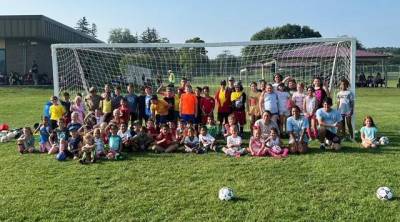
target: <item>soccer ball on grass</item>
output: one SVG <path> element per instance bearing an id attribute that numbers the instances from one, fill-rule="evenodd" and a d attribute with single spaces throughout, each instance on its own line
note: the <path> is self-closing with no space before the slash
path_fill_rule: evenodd
<path id="1" fill-rule="evenodd" d="M 383 136 L 383 138 L 382 136 L 379 140 L 379 144 L 382 145 L 388 145 L 389 144 L 389 140 L 388 137 Z"/>
<path id="2" fill-rule="evenodd" d="M 227 201 L 232 200 L 234 197 L 234 193 L 232 189 L 228 187 L 224 187 L 220 189 L 219 192 L 218 196 L 220 200 Z"/>
<path id="3" fill-rule="evenodd" d="M 393 193 L 391 189 L 387 187 L 379 187 L 377 191 L 376 190 L 376 195 L 378 199 L 383 200 L 389 200 L 393 198 Z"/>

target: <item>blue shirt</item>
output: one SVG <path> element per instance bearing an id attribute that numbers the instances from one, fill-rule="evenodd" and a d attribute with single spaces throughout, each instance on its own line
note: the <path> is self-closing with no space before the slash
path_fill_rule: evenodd
<path id="1" fill-rule="evenodd" d="M 364 134 L 364 137 L 369 140 L 373 141 L 377 139 L 377 133 L 378 131 L 376 127 L 369 127 L 363 126 L 360 130 L 361 133 Z"/>
<path id="2" fill-rule="evenodd" d="M 129 94 L 125 96 L 127 97 L 126 98 L 130 112 L 132 113 L 136 113 L 137 112 L 138 98 L 135 94 Z"/>
<path id="3" fill-rule="evenodd" d="M 50 107 L 52 104 L 51 100 L 50 102 L 49 100 L 45 105 L 44 107 L 43 114 L 44 117 L 48 117 L 50 120 Z"/>
<path id="4" fill-rule="evenodd" d="M 299 139 L 301 132 L 301 131 L 306 129 L 309 128 L 309 123 L 308 119 L 301 116 L 298 117 L 298 119 L 295 119 L 294 116 L 292 116 L 287 119 L 286 127 L 288 132 L 293 132 L 295 135 L 297 139 Z M 308 140 L 308 139 L 305 133 L 304 136 L 304 141 L 307 142 Z"/>
<path id="5" fill-rule="evenodd" d="M 330 112 L 327 112 L 323 109 L 325 108 L 321 108 L 317 110 L 316 115 L 316 116 L 319 121 L 321 120 L 325 122 L 325 124 L 333 125 L 342 121 L 342 119 L 341 115 L 337 110 L 333 109 L 330 110 Z M 327 129 L 333 133 L 337 134 L 337 128 L 335 127 L 326 127 Z"/>
<path id="6" fill-rule="evenodd" d="M 271 112 L 271 114 L 278 114 L 278 99 L 277 94 L 273 93 L 265 93 L 264 96 L 264 110 L 267 111 L 267 110 Z"/>
<path id="7" fill-rule="evenodd" d="M 41 126 L 39 131 L 40 133 L 40 144 L 44 144 L 49 141 L 50 131 L 50 127 L 48 126 Z"/>
<path id="8" fill-rule="evenodd" d="M 146 116 L 151 116 L 152 114 L 150 109 L 151 103 L 151 97 L 153 96 L 149 95 L 146 95 L 145 100 L 145 112 Z"/>
<path id="9" fill-rule="evenodd" d="M 115 135 L 110 135 L 109 140 L 109 144 L 110 150 L 117 151 L 119 151 L 120 147 L 120 145 L 122 142 L 122 140 L 120 136 L 116 135 L 114 136 Z"/>

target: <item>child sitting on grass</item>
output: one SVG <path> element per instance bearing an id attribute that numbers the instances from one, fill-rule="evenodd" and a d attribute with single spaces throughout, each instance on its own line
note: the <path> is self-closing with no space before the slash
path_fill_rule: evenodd
<path id="1" fill-rule="evenodd" d="M 112 124 L 110 127 L 111 134 L 109 137 L 109 150 L 107 156 L 108 159 L 115 159 L 120 155 L 122 148 L 122 139 L 121 137 L 117 135 L 118 131 L 118 129 L 117 125 Z"/>
<path id="2" fill-rule="evenodd" d="M 86 133 L 84 137 L 84 144 L 81 149 L 82 155 L 82 157 L 79 161 L 79 163 L 83 164 L 89 162 L 94 163 L 95 161 L 96 146 L 94 140 L 94 139 L 91 133 Z"/>
<path id="3" fill-rule="evenodd" d="M 34 145 L 35 141 L 32 131 L 30 127 L 24 127 L 22 131 L 23 132 L 21 136 L 18 138 L 17 143 L 18 147 L 18 151 L 22 154 L 26 152 L 32 153 L 36 150 L 35 149 Z"/>
<path id="4" fill-rule="evenodd" d="M 235 116 L 234 114 L 230 114 L 228 117 L 228 123 L 224 125 L 224 132 L 223 136 L 226 138 L 231 135 L 231 127 L 235 126 L 238 130 L 239 130 L 241 126 L 240 125 L 237 121 Z"/>
<path id="5" fill-rule="evenodd" d="M 265 141 L 262 139 L 261 134 L 262 134 L 260 128 L 256 126 L 254 126 L 253 129 L 253 135 L 250 139 L 249 143 L 249 147 L 247 150 L 252 156 L 256 156 L 261 157 L 265 156 L 268 154 L 268 150 L 265 146 Z"/>
<path id="6" fill-rule="evenodd" d="M 130 129 L 129 130 L 126 124 L 127 123 L 121 123 L 120 126 L 120 128 L 117 134 L 117 135 L 121 137 L 122 141 L 122 148 L 124 151 L 129 150 L 131 149 L 129 140 L 130 140 L 131 136 L 132 137 Z"/>
<path id="7" fill-rule="evenodd" d="M 206 125 L 207 131 L 212 137 L 217 138 L 218 134 L 220 133 L 218 125 L 216 124 L 213 116 L 208 116 L 207 119 L 207 123 Z"/>
<path id="8" fill-rule="evenodd" d="M 230 156 L 239 157 L 246 152 L 244 148 L 242 148 L 242 140 L 240 136 L 238 134 L 238 128 L 234 125 L 230 127 L 230 134 L 232 134 L 227 137 L 227 143 L 226 147 L 223 147 L 222 150 L 226 155 Z"/>
<path id="9" fill-rule="evenodd" d="M 148 135 L 154 139 L 159 135 L 159 133 L 157 129 L 154 124 L 153 120 L 149 119 L 146 123 L 147 131 L 148 131 Z"/>
<path id="10" fill-rule="evenodd" d="M 178 147 L 178 143 L 176 143 L 174 136 L 173 136 L 169 130 L 169 129 L 168 125 L 164 124 L 161 125 L 160 133 L 155 139 L 155 145 L 153 145 L 152 149 L 156 152 L 165 152 L 167 153 L 175 151 Z"/>
<path id="11" fill-rule="evenodd" d="M 200 129 L 199 139 L 200 145 L 203 149 L 207 151 L 207 150 L 211 150 L 216 151 L 215 138 L 210 135 L 207 131 L 207 128 L 204 126 L 203 125 Z"/>
<path id="12" fill-rule="evenodd" d="M 79 135 L 78 130 L 76 127 L 71 127 L 68 129 L 70 133 L 70 136 L 68 140 L 68 148 L 65 152 L 68 157 L 73 157 L 74 161 L 76 159 L 78 159 L 80 150 L 81 150 L 82 144 L 82 137 Z"/>
<path id="13" fill-rule="evenodd" d="M 148 150 L 149 147 L 154 141 L 155 140 L 148 135 L 146 127 L 140 125 L 140 123 L 138 120 L 134 122 L 134 126 L 133 127 L 136 134 L 132 137 L 130 141 L 132 145 L 133 150 L 136 151 L 144 151 Z"/>
<path id="14" fill-rule="evenodd" d="M 366 116 L 364 119 L 363 127 L 360 130 L 362 143 L 361 144 L 363 148 L 377 148 L 379 144 L 378 138 L 377 137 L 377 133 L 378 131 L 371 116 Z"/>
<path id="15" fill-rule="evenodd" d="M 104 141 L 103 141 L 100 128 L 96 128 L 95 130 L 94 128 L 94 135 L 95 153 L 96 154 L 95 157 L 97 159 L 101 159 L 99 158 L 104 157 L 106 156 L 104 146 Z"/>
<path id="16" fill-rule="evenodd" d="M 270 135 L 266 140 L 266 146 L 268 149 L 268 154 L 273 157 L 276 158 L 288 157 L 289 149 L 285 148 L 282 148 L 283 143 L 282 142 L 278 135 L 278 131 L 276 128 L 272 128 L 270 131 Z"/>
<path id="17" fill-rule="evenodd" d="M 189 152 L 191 152 L 199 154 L 204 153 L 204 151 L 200 146 L 199 140 L 194 129 L 195 128 L 189 128 L 188 131 L 188 135 L 185 137 L 184 142 L 185 152 L 191 153 Z"/>

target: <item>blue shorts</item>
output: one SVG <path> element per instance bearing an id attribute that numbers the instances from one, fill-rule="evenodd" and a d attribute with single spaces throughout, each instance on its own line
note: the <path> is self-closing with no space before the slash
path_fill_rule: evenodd
<path id="1" fill-rule="evenodd" d="M 195 115 L 190 115 L 182 114 L 181 117 L 182 121 L 185 123 L 189 122 L 194 123 L 195 123 Z"/>
<path id="2" fill-rule="evenodd" d="M 162 124 L 164 124 L 168 122 L 168 116 L 166 116 L 156 115 L 156 123 L 157 125 Z"/>

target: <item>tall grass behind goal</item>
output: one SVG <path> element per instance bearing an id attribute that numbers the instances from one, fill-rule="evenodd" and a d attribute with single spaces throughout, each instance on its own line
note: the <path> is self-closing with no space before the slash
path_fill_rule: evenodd
<path id="1" fill-rule="evenodd" d="M 220 81 L 231 76 L 242 82 L 245 88 L 253 81 L 264 79 L 268 82 L 273 81 L 273 75 L 277 73 L 295 78 L 297 82 L 303 82 L 308 86 L 314 77 L 319 77 L 328 82 L 331 89 L 337 88 L 339 81 L 344 78 L 350 81 L 354 93 L 355 86 L 355 40 L 351 38 L 312 38 L 306 39 L 269 40 L 263 41 L 213 43 L 192 43 L 178 44 L 160 43 L 146 44 L 142 43 L 130 44 L 58 44 L 52 45 L 53 72 L 54 82 L 54 93 L 58 95 L 65 90 L 71 93 L 86 92 L 92 85 L 101 88 L 107 83 L 115 85 L 124 85 L 131 83 L 137 86 L 150 85 L 156 88 L 161 82 L 168 83 L 168 70 L 172 71 L 175 75 L 177 86 L 182 77 L 186 78 L 195 86 L 202 86 L 207 85 L 213 88 L 217 87 Z"/>

